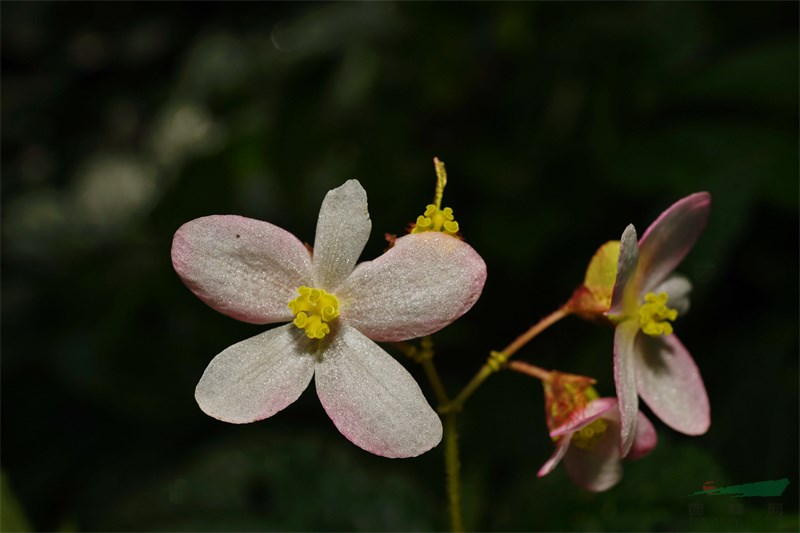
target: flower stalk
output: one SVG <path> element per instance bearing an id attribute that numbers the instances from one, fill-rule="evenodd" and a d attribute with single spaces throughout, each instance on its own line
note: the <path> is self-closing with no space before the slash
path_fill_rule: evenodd
<path id="1" fill-rule="evenodd" d="M 562 306 L 539 321 L 507 346 L 502 352 L 492 351 L 486 362 L 459 394 L 449 403 L 439 407 L 438 411 L 442 414 L 461 410 L 466 401 L 483 383 L 487 378 L 508 364 L 508 359 L 520 349 L 542 332 L 571 313 L 566 306 Z"/>

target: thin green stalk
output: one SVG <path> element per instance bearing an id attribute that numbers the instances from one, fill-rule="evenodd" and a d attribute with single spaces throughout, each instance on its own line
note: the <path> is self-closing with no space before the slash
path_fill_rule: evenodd
<path id="1" fill-rule="evenodd" d="M 442 415 L 443 421 L 443 431 L 446 486 L 449 508 L 451 531 L 456 532 L 464 532 L 461 502 L 460 464 L 457 419 L 457 413 Z M 395 343 L 395 346 L 422 366 L 437 399 L 439 406 L 450 404 L 450 399 L 442 382 L 433 360 L 434 353 L 432 339 L 428 336 L 421 338 L 420 349 L 406 343 Z"/>
<path id="2" fill-rule="evenodd" d="M 445 464 L 447 488 L 449 503 L 451 531 L 455 533 L 465 531 L 463 521 L 461 501 L 461 488 L 460 469 L 459 448 L 457 422 L 457 413 L 453 412 L 449 412 L 444 417 L 444 440 Z"/>
<path id="3" fill-rule="evenodd" d="M 492 352 L 486 362 L 460 393 L 455 398 L 452 402 L 439 407 L 440 413 L 456 412 L 463 408 L 465 402 L 482 384 L 489 376 L 504 366 L 509 358 L 531 340 L 547 328 L 571 313 L 565 305 L 542 319 L 512 342 L 501 352 Z"/>
<path id="4" fill-rule="evenodd" d="M 429 382 L 433 390 L 439 404 L 444 404 L 449 403 L 449 396 L 448 396 L 432 359 L 424 359 L 419 363 L 421 364 Z"/>

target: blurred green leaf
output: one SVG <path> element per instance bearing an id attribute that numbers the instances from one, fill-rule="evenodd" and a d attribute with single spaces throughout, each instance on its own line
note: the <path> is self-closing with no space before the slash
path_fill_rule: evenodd
<path id="1" fill-rule="evenodd" d="M 0 472 L 0 531 L 5 532 L 23 532 L 32 531 L 29 523 L 19 503 L 8 482 L 5 471 Z"/>

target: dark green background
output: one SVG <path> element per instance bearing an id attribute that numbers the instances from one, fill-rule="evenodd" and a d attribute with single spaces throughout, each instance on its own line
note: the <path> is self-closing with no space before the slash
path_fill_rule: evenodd
<path id="1" fill-rule="evenodd" d="M 562 468 L 540 481 L 534 474 L 550 454 L 540 384 L 516 374 L 495 375 L 468 403 L 461 425 L 467 527 L 482 530 L 797 530 L 798 499 L 798 3 L 781 3 L 238 4 L 2 3 L 2 527 L 53 530 L 426 530 L 446 528 L 441 447 L 417 459 L 390 460 L 366 454 L 338 434 L 311 390 L 271 420 L 239 427 L 207 418 L 194 403 L 193 388 L 210 359 L 225 347 L 264 330 L 215 313 L 187 290 L 170 267 L 171 236 L 182 223 L 202 215 L 232 213 L 272 221 L 310 242 L 324 192 L 354 177 L 367 189 L 374 229 L 363 258 L 373 258 L 384 249 L 383 233 L 402 233 L 433 195 L 433 155 L 445 161 L 451 177 L 444 202 L 454 209 L 466 238 L 489 265 L 484 295 L 465 317 L 435 337 L 438 364 L 452 393 L 465 383 L 487 356 L 569 298 L 595 248 L 634 222 L 640 233 L 664 209 L 685 194 L 708 189 L 714 198 L 710 226 L 680 269 L 694 280 L 693 309 L 676 327 L 700 367 L 711 399 L 713 424 L 705 437 L 683 437 L 656 421 L 660 443 L 650 458 L 627 464 L 625 477 L 614 490 L 594 496 L 571 485 Z M 600 394 L 612 395 L 612 330 L 568 318 L 518 354 L 541 366 L 596 376 Z M 721 486 L 789 477 L 791 485 L 780 499 L 684 498 L 710 480 Z M 403 360 L 429 394 L 420 369 Z M 702 517 L 689 513 L 695 503 L 704 503 Z"/>

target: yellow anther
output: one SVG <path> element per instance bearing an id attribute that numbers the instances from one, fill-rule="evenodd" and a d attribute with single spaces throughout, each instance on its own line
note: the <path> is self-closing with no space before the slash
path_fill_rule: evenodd
<path id="1" fill-rule="evenodd" d="M 304 329 L 308 338 L 315 339 L 321 339 L 331 332 L 328 323 L 338 317 L 339 300 L 333 295 L 321 289 L 300 286 L 297 291 L 299 296 L 289 302 L 288 306 L 295 318 L 293 322 L 296 327 Z"/>
<path id="2" fill-rule="evenodd" d="M 607 421 L 601 418 L 599 418 L 573 434 L 571 443 L 580 448 L 584 449 L 591 450 L 605 433 L 608 425 Z"/>
<path id="3" fill-rule="evenodd" d="M 447 181 L 447 176 L 444 164 L 438 158 L 434 158 L 437 181 L 433 203 L 427 205 L 423 215 L 418 216 L 416 222 L 411 230 L 413 234 L 429 231 L 435 231 L 458 237 L 459 225 L 454 219 L 453 211 L 450 207 L 441 208 L 443 194 Z"/>
<path id="4" fill-rule="evenodd" d="M 645 303 L 640 306 L 639 311 L 639 321 L 641 329 L 644 333 L 651 336 L 668 335 L 673 334 L 673 328 L 670 322 L 675 320 L 678 315 L 678 310 L 667 307 L 668 296 L 664 291 L 657 295 L 652 292 L 648 292 L 645 296 Z"/>
<path id="5" fill-rule="evenodd" d="M 411 233 L 419 233 L 427 231 L 436 231 L 455 236 L 459 230 L 459 224 L 454 219 L 453 210 L 449 207 L 442 210 L 438 208 L 433 204 L 426 205 L 425 213 L 417 217 L 416 223 Z"/>

